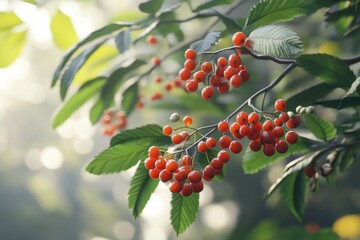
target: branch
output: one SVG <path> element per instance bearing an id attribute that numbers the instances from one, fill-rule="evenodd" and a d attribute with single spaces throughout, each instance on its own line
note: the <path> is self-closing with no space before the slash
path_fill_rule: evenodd
<path id="1" fill-rule="evenodd" d="M 341 59 L 348 65 L 350 65 L 360 62 L 360 55 L 357 56 L 349 58 Z"/>

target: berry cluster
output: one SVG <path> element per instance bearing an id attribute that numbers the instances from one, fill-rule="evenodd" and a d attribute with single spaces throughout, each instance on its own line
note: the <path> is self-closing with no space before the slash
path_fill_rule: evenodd
<path id="1" fill-rule="evenodd" d="M 197 54 L 195 50 L 191 49 L 187 49 L 184 55 L 186 60 L 184 63 L 184 67 L 179 72 L 179 76 L 181 80 L 186 81 L 185 88 L 188 92 L 196 92 L 201 82 L 207 83 L 203 89 L 202 87 L 201 95 L 204 100 L 210 100 L 215 94 L 215 89 L 221 94 L 228 92 L 230 87 L 237 88 L 241 86 L 244 82 L 249 81 L 250 75 L 243 64 L 240 55 L 241 51 L 236 51 L 241 49 L 236 49 L 235 53 L 227 57 L 229 58 L 219 57 L 214 64 L 208 61 L 197 61 Z M 246 37 L 244 33 L 238 32 L 233 35 L 232 41 L 235 47 L 240 47 L 244 45 Z"/>
<path id="2" fill-rule="evenodd" d="M 117 130 L 121 130 L 125 128 L 127 124 L 127 119 L 124 113 L 122 112 L 115 112 L 111 110 L 106 110 L 103 114 L 102 119 L 101 117 L 101 122 L 105 127 L 103 130 L 103 134 L 106 136 L 110 136 L 114 135 Z"/>

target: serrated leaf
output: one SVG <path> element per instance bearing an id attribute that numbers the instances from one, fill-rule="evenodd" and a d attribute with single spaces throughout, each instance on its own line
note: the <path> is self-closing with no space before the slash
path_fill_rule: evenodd
<path id="1" fill-rule="evenodd" d="M 250 43 L 249 50 L 257 54 L 262 55 L 266 55 L 278 58 L 292 58 L 296 57 L 299 53 L 303 51 L 303 47 L 300 39 L 298 35 L 294 32 L 289 29 L 279 26 L 271 25 L 260 27 L 251 32 L 247 39 Z"/>
<path id="2" fill-rule="evenodd" d="M 343 61 L 336 57 L 326 54 L 303 54 L 297 58 L 297 64 L 310 74 L 319 77 L 323 81 L 336 87 L 346 88 L 345 89 L 349 88 L 355 79 L 356 78 L 354 74 L 350 69 Z"/>
<path id="3" fill-rule="evenodd" d="M 336 136 L 337 132 L 337 131 L 333 124 L 315 115 L 311 114 L 305 114 L 304 117 L 305 123 L 313 134 L 316 137 L 325 141 L 328 141 L 332 139 Z"/>
<path id="4" fill-rule="evenodd" d="M 6 30 L 14 27 L 19 25 L 23 23 L 23 21 L 13 12 L 0 12 L 0 20 L 1 18 L 0 25 L 0 31 Z"/>
<path id="5" fill-rule="evenodd" d="M 287 107 L 287 109 L 292 110 L 294 111 L 298 105 L 307 106 L 314 104 L 316 100 L 317 100 L 324 97 L 335 89 L 335 87 L 331 85 L 325 83 L 321 83 L 300 91 L 300 92 L 294 95 L 287 99 L 286 103 Z"/>
<path id="6" fill-rule="evenodd" d="M 78 41 L 78 36 L 73 25 L 71 20 L 69 16 L 63 13 L 62 11 L 58 10 L 54 16 L 51 21 L 50 27 L 52 34 L 53 39 L 56 46 L 63 50 L 66 50 Z"/>
<path id="7" fill-rule="evenodd" d="M 303 171 L 298 171 L 300 172 L 295 172 L 289 175 L 283 179 L 279 185 L 279 190 L 282 198 L 288 207 L 294 215 L 299 221 L 301 220 L 304 212 L 306 199 L 307 186 L 306 181 L 306 177 Z"/>
<path id="8" fill-rule="evenodd" d="M 267 157 L 269 156 L 264 155 L 262 151 L 256 152 L 251 151 L 248 147 L 243 158 L 242 165 L 243 169 L 246 174 L 252 174 L 256 173 L 270 164 L 276 161 L 277 160 L 301 153 L 307 152 L 310 148 L 312 141 L 305 138 L 299 138 L 298 142 L 296 144 L 290 145 L 289 143 L 289 147 L 287 152 L 283 154 L 278 153 L 276 152 L 273 156 Z"/>
<path id="9" fill-rule="evenodd" d="M 154 15 L 159 11 L 161 7 L 164 2 L 164 0 L 152 0 L 144 2 L 139 5 L 139 9 L 143 12 Z"/>
<path id="10" fill-rule="evenodd" d="M 303 15 L 308 15 L 316 11 L 317 9 L 316 5 L 314 4 L 314 0 L 262 0 L 255 4 L 251 9 L 245 25 L 261 26 L 270 24 L 278 22 L 290 21 L 296 17 Z"/>
<path id="11" fill-rule="evenodd" d="M 135 108 L 136 106 L 136 104 L 139 100 L 139 89 L 138 82 L 136 82 L 131 85 L 124 91 L 122 95 L 121 106 L 122 111 L 124 112 L 127 117 Z"/>
<path id="12" fill-rule="evenodd" d="M 320 105 L 324 107 L 336 109 L 338 109 L 338 110 L 350 107 L 355 107 L 360 106 L 360 97 L 347 97 L 344 99 L 325 100 L 321 100 L 314 102 L 314 105 Z"/>
<path id="13" fill-rule="evenodd" d="M 95 45 L 86 49 L 72 60 L 69 66 L 66 70 L 61 78 L 60 85 L 60 95 L 63 101 L 65 99 L 68 89 L 70 86 L 75 76 L 78 71 L 84 64 L 87 60 L 104 42 L 100 42 Z"/>
<path id="14" fill-rule="evenodd" d="M 125 31 L 121 31 L 115 38 L 115 43 L 117 48 L 120 53 L 123 53 L 127 51 L 130 47 L 131 43 L 131 39 L 130 30 L 123 30 Z"/>
<path id="15" fill-rule="evenodd" d="M 155 190 L 159 183 L 159 179 L 154 179 L 150 178 L 149 174 L 149 170 L 145 168 L 143 161 L 141 161 L 134 175 L 131 180 L 129 189 L 128 194 L 128 205 L 131 210 L 134 217 L 137 218 L 141 213 L 145 207 L 152 194 Z"/>
<path id="16" fill-rule="evenodd" d="M 235 0 L 224 0 L 220 1 L 216 0 L 208 0 L 210 1 L 205 1 L 205 3 L 201 4 L 194 9 L 193 12 L 197 12 L 214 7 L 220 5 L 226 4 L 230 4 Z"/>
<path id="17" fill-rule="evenodd" d="M 198 212 L 199 204 L 199 195 L 198 193 L 194 193 L 187 197 L 184 197 L 180 194 L 172 194 L 171 205 L 171 224 L 177 235 L 181 234 L 183 232 L 194 222 Z"/>
<path id="18" fill-rule="evenodd" d="M 105 82 L 105 77 L 99 77 L 94 79 L 90 80 L 83 85 L 76 94 L 73 95 L 62 107 L 57 113 L 53 119 L 52 124 L 52 128 L 56 128 L 62 124 L 64 122 L 77 110 L 86 102 L 98 92 L 104 84 Z"/>
<path id="19" fill-rule="evenodd" d="M 11 30 L 6 30 L 1 32 L 0 33 L 0 68 L 2 67 L 6 67 L 13 63 L 21 53 L 26 42 L 26 37 L 27 31 L 22 31 L 18 32 Z"/>
<path id="20" fill-rule="evenodd" d="M 148 142 L 155 141 L 154 144 L 158 144 L 162 146 L 172 143 L 170 137 L 166 136 L 162 133 L 162 129 L 160 126 L 153 124 L 149 124 L 144 126 L 133 129 L 130 129 L 122 132 L 116 135 L 112 138 L 110 142 L 110 146 L 114 146 L 119 144 L 123 144 L 129 141 L 135 141 L 141 139 L 147 140 Z"/>
<path id="21" fill-rule="evenodd" d="M 171 142 L 169 137 L 163 135 L 161 136 L 149 136 L 149 134 L 154 132 L 158 133 L 160 127 L 155 125 L 145 125 L 145 126 L 130 130 L 126 130 L 113 137 L 110 147 L 102 152 L 87 166 L 86 170 L 91 173 L 99 175 L 100 174 L 116 173 L 121 171 L 126 170 L 135 165 L 141 160 L 144 160 L 148 155 L 148 148 L 153 145 L 160 146 L 160 147 L 168 144 Z"/>
<path id="22" fill-rule="evenodd" d="M 111 23 L 113 24 L 106 25 L 106 26 L 95 31 L 90 34 L 85 38 L 76 44 L 66 52 L 57 68 L 56 69 L 54 73 L 52 82 L 51 87 L 55 86 L 56 83 L 62 73 L 64 68 L 67 66 L 68 62 L 79 48 L 93 41 L 98 39 L 102 40 L 102 39 L 116 31 L 121 29 L 121 28 L 130 26 L 133 24 L 131 23 Z"/>
<path id="23" fill-rule="evenodd" d="M 342 98 L 343 99 L 347 97 L 356 91 L 357 91 L 357 88 L 360 84 L 360 77 L 358 77 L 352 84 L 350 88 Z"/>
<path id="24" fill-rule="evenodd" d="M 210 49 L 212 46 L 213 45 L 218 42 L 221 36 L 221 33 L 219 32 L 209 32 L 205 37 L 204 39 L 193 43 L 194 44 L 191 44 L 190 48 L 194 49 L 197 53 L 201 53 L 206 51 Z"/>

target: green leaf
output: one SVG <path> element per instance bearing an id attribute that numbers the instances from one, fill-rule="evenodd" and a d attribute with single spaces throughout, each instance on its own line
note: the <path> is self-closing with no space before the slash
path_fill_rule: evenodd
<path id="1" fill-rule="evenodd" d="M 164 2 L 164 0 L 149 0 L 151 1 L 144 2 L 139 5 L 139 9 L 143 12 L 153 15 L 154 15 L 159 11 L 161 7 Z"/>
<path id="2" fill-rule="evenodd" d="M 287 108 L 290 110 L 295 110 L 298 105 L 307 106 L 314 104 L 315 101 L 319 99 L 324 97 L 335 89 L 335 87 L 331 85 L 325 83 L 321 83 L 304 90 L 302 90 L 298 93 L 289 98 L 286 102 L 287 104 Z"/>
<path id="3" fill-rule="evenodd" d="M 101 99 L 96 102 L 95 103 L 90 110 L 90 113 L 89 117 L 92 124 L 95 124 L 100 118 L 103 114 L 104 113 L 104 109 L 106 109 L 104 102 Z"/>
<path id="4" fill-rule="evenodd" d="M 260 27 L 251 32 L 247 39 L 250 44 L 249 49 L 257 54 L 270 56 L 280 58 L 293 58 L 303 51 L 303 47 L 300 39 L 298 35 L 294 32 L 286 28 L 279 26 L 271 25 Z"/>
<path id="5" fill-rule="evenodd" d="M 208 50 L 216 43 L 220 40 L 221 34 L 220 32 L 209 32 L 205 37 L 204 39 L 193 43 L 194 44 L 191 44 L 190 48 L 194 49 L 197 53 L 201 53 L 206 51 Z"/>
<path id="6" fill-rule="evenodd" d="M 115 38 L 115 43 L 117 48 L 120 53 L 124 53 L 126 51 L 130 48 L 131 40 L 130 30 L 123 30 L 125 31 L 121 31 Z"/>
<path id="7" fill-rule="evenodd" d="M 284 158 L 286 158 L 292 155 L 303 153 L 309 151 L 312 141 L 308 139 L 304 138 L 301 137 L 296 144 L 291 145 L 290 144 L 287 152 L 283 154 L 281 154 L 277 152 L 272 156 L 268 157 L 269 156 L 264 155 L 262 151 L 254 152 L 249 149 L 250 148 L 247 149 L 243 158 L 242 166 L 246 174 L 252 174 L 256 173 L 270 164 L 277 160 Z"/>
<path id="8" fill-rule="evenodd" d="M 216 0 L 208 0 L 210 1 L 205 1 L 205 3 L 201 4 L 194 9 L 193 12 L 197 12 L 214 7 L 219 5 L 230 4 L 235 0 L 224 0 L 220 1 Z"/>
<path id="9" fill-rule="evenodd" d="M 58 10 L 51 21 L 50 27 L 54 41 L 55 44 L 61 49 L 66 50 L 78 41 L 78 36 L 73 25 L 71 20 L 69 16 L 63 13 L 62 11 Z"/>
<path id="10" fill-rule="evenodd" d="M 337 131 L 333 124 L 329 122 L 324 120 L 317 116 L 312 114 L 305 114 L 304 117 L 305 123 L 313 134 L 316 137 L 325 141 L 328 141 L 332 139 L 336 136 L 337 132 Z"/>
<path id="11" fill-rule="evenodd" d="M 105 77 L 99 77 L 94 79 L 90 80 L 83 85 L 76 94 L 73 95 L 62 107 L 57 113 L 52 122 L 52 126 L 53 128 L 57 128 L 59 126 L 64 122 L 78 109 L 86 102 L 98 92 L 104 84 L 105 82 Z"/>
<path id="12" fill-rule="evenodd" d="M 2 67 L 6 67 L 13 63 L 16 59 L 21 53 L 26 41 L 26 35 L 27 31 L 16 32 L 11 30 L 7 30 L 7 31 L 0 32 L 0 68 Z"/>
<path id="13" fill-rule="evenodd" d="M 135 174 L 132 178 L 130 183 L 130 187 L 128 193 L 128 205 L 131 210 L 134 217 L 137 218 L 141 213 L 146 205 L 152 194 L 155 190 L 159 183 L 159 179 L 154 179 L 150 178 L 149 174 L 149 170 L 145 168 L 143 161 L 141 161 L 137 168 Z"/>
<path id="14" fill-rule="evenodd" d="M 70 49 L 67 52 L 63 57 L 60 63 L 56 69 L 54 73 L 52 82 L 51 86 L 53 87 L 62 73 L 65 66 L 67 66 L 68 62 L 79 48 L 95 40 L 99 39 L 101 40 L 114 32 L 119 30 L 124 27 L 127 27 L 132 25 L 132 23 L 113 23 L 93 32 L 85 38 L 76 44 Z"/>
<path id="15" fill-rule="evenodd" d="M 123 110 L 126 116 L 127 116 L 135 109 L 136 105 L 136 104 L 139 100 L 139 86 L 138 82 L 136 82 L 131 85 L 123 92 L 122 97 L 121 106 L 122 112 Z"/>
<path id="16" fill-rule="evenodd" d="M 279 190 L 282 198 L 285 202 L 287 206 L 298 220 L 301 220 L 304 212 L 306 199 L 307 186 L 306 181 L 306 177 L 303 171 L 298 171 L 300 172 L 295 172 L 289 175 L 285 178 L 283 180 L 279 185 Z"/>
<path id="17" fill-rule="evenodd" d="M 231 32 L 241 31 L 242 29 L 242 28 L 234 19 L 227 15 L 225 15 L 222 13 L 214 9 L 209 9 L 208 11 L 200 13 L 203 15 L 204 15 L 208 14 L 210 16 L 217 16 L 223 22 L 226 27 L 226 31 Z"/>
<path id="18" fill-rule="evenodd" d="M 316 5 L 314 5 L 314 0 L 261 0 L 255 5 L 251 8 L 248 18 L 247 17 L 246 25 L 262 26 L 278 22 L 289 21 L 301 15 L 309 15 L 317 10 Z"/>
<path id="19" fill-rule="evenodd" d="M 345 89 L 349 88 L 356 78 L 354 74 L 350 69 L 343 61 L 336 57 L 326 54 L 303 54 L 297 58 L 297 64 L 310 74 L 318 77 L 325 82 L 336 87 L 346 88 Z"/>
<path id="20" fill-rule="evenodd" d="M 171 141 L 170 137 L 166 136 L 162 133 L 162 128 L 159 126 L 154 124 L 150 124 L 144 126 L 133 129 L 130 129 L 122 132 L 116 135 L 111 139 L 110 146 L 114 146 L 119 144 L 123 144 L 129 141 L 135 141 L 143 139 L 149 142 L 154 141 L 153 145 L 157 144 L 161 146 L 163 146 L 171 143 Z"/>
<path id="21" fill-rule="evenodd" d="M 88 48 L 81 53 L 73 59 L 61 78 L 60 89 L 60 95 L 63 101 L 65 99 L 67 91 L 71 84 L 75 76 L 78 71 L 84 64 L 87 60 L 104 42 L 105 41 L 101 42 L 100 42 L 95 45 Z"/>
<path id="22" fill-rule="evenodd" d="M 321 106 L 335 109 L 339 109 L 338 110 L 350 107 L 355 107 L 360 106 L 360 97 L 348 97 L 344 99 L 325 100 L 320 100 L 315 102 L 314 105 L 321 105 Z"/>
<path id="23" fill-rule="evenodd" d="M 350 88 L 342 98 L 343 99 L 347 97 L 356 91 L 357 91 L 357 89 L 360 84 L 360 77 L 358 77 L 352 84 Z"/>
<path id="24" fill-rule="evenodd" d="M 348 149 L 344 151 L 344 153 L 339 160 L 339 167 L 340 171 L 343 171 L 350 167 L 353 164 L 355 155 L 353 149 Z"/>
<path id="25" fill-rule="evenodd" d="M 198 193 L 194 193 L 187 197 L 184 197 L 180 194 L 172 194 L 171 205 L 171 223 L 177 235 L 181 234 L 183 232 L 194 222 L 198 212 L 199 204 L 199 195 Z"/>
<path id="26" fill-rule="evenodd" d="M 0 25 L 0 31 L 7 30 L 19 25 L 23 23 L 23 21 L 13 12 L 0 12 L 0 20 L 1 18 Z"/>
<path id="27" fill-rule="evenodd" d="M 124 131 L 116 135 L 111 141 L 111 146 L 102 152 L 87 166 L 86 170 L 91 173 L 99 175 L 100 174 L 116 173 L 121 171 L 126 170 L 135 165 L 141 160 L 144 160 L 148 155 L 148 148 L 155 145 L 160 147 L 171 143 L 169 136 L 149 135 L 152 133 L 158 134 L 160 127 L 156 125 L 145 125 L 145 126 L 134 129 Z"/>

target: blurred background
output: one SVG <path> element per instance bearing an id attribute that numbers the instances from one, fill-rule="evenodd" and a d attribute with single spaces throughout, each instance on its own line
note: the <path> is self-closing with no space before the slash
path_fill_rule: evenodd
<path id="1" fill-rule="evenodd" d="M 61 104 L 57 87 L 50 89 L 52 75 L 65 50 L 75 42 L 110 21 L 121 19 L 130 20 L 141 15 L 136 9 L 140 1 L 127 0 L 41 1 L 2 1 L 0 3 L 0 12 L 14 12 L 23 23 L 16 28 L 16 41 L 9 44 L 4 34 L 0 35 L 0 146 L 0 239 L 10 240 L 27 239 L 42 240 L 79 239 L 83 240 L 132 239 L 156 240 L 177 239 L 170 225 L 170 194 L 165 184 L 161 183 L 139 219 L 134 220 L 127 206 L 127 193 L 130 179 L 134 170 L 112 175 L 95 176 L 87 173 L 85 168 L 95 155 L 108 146 L 110 139 L 101 134 L 101 126 L 92 126 L 88 118 L 89 105 L 84 107 L 55 131 L 51 127 L 52 117 Z M 319 192 L 309 195 L 303 222 L 297 221 L 276 194 L 265 203 L 264 198 L 267 189 L 282 174 L 284 163 L 277 163 L 255 175 L 244 175 L 239 160 L 231 163 L 224 181 L 208 183 L 200 198 L 200 210 L 196 221 L 179 239 L 264 239 L 273 232 L 291 228 L 312 232 L 322 228 L 331 228 L 336 221 L 340 219 L 340 229 L 360 229 L 359 215 L 346 216 L 360 213 L 360 182 L 358 177 L 359 161 L 345 174 L 340 174 L 334 186 L 321 183 Z M 305 20 L 307 24 L 299 24 L 299 19 L 293 26 L 302 38 L 306 49 L 317 50 L 348 56 L 340 51 L 341 47 L 332 37 L 333 29 L 325 28 L 320 24 L 307 27 L 321 17 L 321 12 Z M 150 108 L 133 114 L 128 121 L 129 128 L 151 123 L 165 124 L 172 110 L 164 110 L 155 116 Z M 74 27 L 74 33 L 66 32 L 74 38 L 69 43 L 59 44 L 57 34 L 53 27 L 55 17 L 60 18 L 60 22 L 69 17 Z M 272 79 L 267 70 L 277 68 L 269 63 L 249 62 L 249 69 L 257 69 L 255 75 Z M 216 122 L 219 117 L 209 117 L 196 111 L 192 113 L 200 125 Z M 249 1 L 237 12 L 245 16 L 253 2 Z M 104 59 L 116 53 L 116 48 L 103 49 Z M 0 16 L 0 30 L 6 31 L 6 21 Z M 319 28 L 324 28 L 324 35 L 314 36 Z M 202 25 L 196 22 L 192 32 Z M 85 76 L 78 76 L 77 82 L 81 82 Z M 254 82 L 249 88 L 259 89 Z M 6 61 L 15 58 L 11 64 Z"/>

